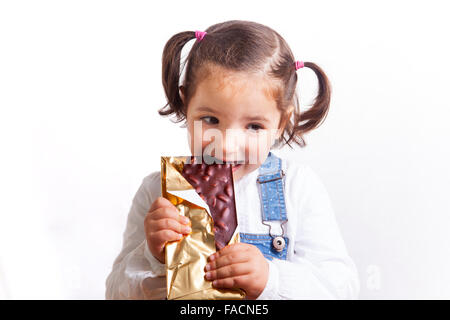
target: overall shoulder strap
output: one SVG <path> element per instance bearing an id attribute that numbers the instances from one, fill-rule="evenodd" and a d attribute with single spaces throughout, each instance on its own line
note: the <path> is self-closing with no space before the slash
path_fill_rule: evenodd
<path id="1" fill-rule="evenodd" d="M 268 156 L 263 164 L 260 166 L 257 181 L 260 187 L 259 187 L 262 204 L 262 209 L 263 221 L 287 221 L 283 183 L 284 172 L 282 170 L 282 160 L 276 156 L 271 152 L 269 152 Z"/>

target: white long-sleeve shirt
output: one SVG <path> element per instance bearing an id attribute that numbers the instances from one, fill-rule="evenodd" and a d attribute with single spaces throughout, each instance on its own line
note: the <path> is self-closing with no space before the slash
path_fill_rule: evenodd
<path id="1" fill-rule="evenodd" d="M 286 235 L 289 239 L 287 260 L 267 260 L 269 265 L 269 274 L 266 286 L 258 299 L 356 299 L 359 292 L 359 283 L 357 271 L 354 263 L 348 254 L 337 224 L 327 191 L 320 179 L 310 167 L 290 159 L 283 159 L 282 164 L 285 175 L 285 199 L 288 221 L 285 225 Z M 156 171 L 146 176 L 133 199 L 125 231 L 123 235 L 123 246 L 119 256 L 115 259 L 112 270 L 106 281 L 106 299 L 164 299 L 166 295 L 165 265 L 152 256 L 148 248 L 144 231 L 144 219 L 153 201 L 161 195 L 160 172 Z M 239 232 L 265 234 L 269 233 L 269 227 L 262 223 L 260 199 L 257 183 L 258 170 L 255 170 L 234 183 Z"/>

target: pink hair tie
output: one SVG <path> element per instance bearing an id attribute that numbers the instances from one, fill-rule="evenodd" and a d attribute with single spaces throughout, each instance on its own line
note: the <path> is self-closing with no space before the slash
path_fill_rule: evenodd
<path id="1" fill-rule="evenodd" d="M 296 61 L 295 63 L 295 67 L 296 71 L 299 69 L 304 67 L 304 62 L 302 61 Z"/>
<path id="2" fill-rule="evenodd" d="M 196 31 L 195 32 L 195 36 L 199 42 L 200 41 L 201 41 L 207 33 L 208 32 Z"/>

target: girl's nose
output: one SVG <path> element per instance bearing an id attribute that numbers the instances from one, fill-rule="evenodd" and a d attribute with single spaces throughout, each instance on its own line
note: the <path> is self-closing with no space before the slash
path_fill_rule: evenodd
<path id="1" fill-rule="evenodd" d="M 246 140 L 244 135 L 238 130 L 234 130 L 230 129 L 227 130 L 222 148 L 223 160 L 228 162 L 229 161 L 236 161 L 243 160 L 245 156 L 245 142 Z"/>

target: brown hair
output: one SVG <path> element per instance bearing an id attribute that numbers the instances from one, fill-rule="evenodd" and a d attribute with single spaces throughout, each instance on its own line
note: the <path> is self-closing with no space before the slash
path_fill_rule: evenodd
<path id="1" fill-rule="evenodd" d="M 278 109 L 282 112 L 281 122 L 284 131 L 276 145 L 295 143 L 302 147 L 306 146 L 303 135 L 321 125 L 327 115 L 330 103 L 331 87 L 327 76 L 319 66 L 311 62 L 305 62 L 304 66 L 314 71 L 318 79 L 318 92 L 311 107 L 303 112 L 300 111 L 298 97 L 296 92 L 297 80 L 297 73 L 295 69 L 295 58 L 286 42 L 277 32 L 266 26 L 250 21 L 233 20 L 213 25 L 206 29 L 207 34 L 202 41 L 195 41 L 186 59 L 185 78 L 183 82 L 185 102 L 181 98 L 179 90 L 180 70 L 180 57 L 183 46 L 190 40 L 195 38 L 195 31 L 180 32 L 171 37 L 164 47 L 162 59 L 162 81 L 168 103 L 158 111 L 160 115 L 165 116 L 174 114 L 176 118 L 175 123 L 186 119 L 186 107 L 195 93 L 198 81 L 206 72 L 210 72 L 211 66 L 218 66 L 230 71 L 263 72 L 269 79 L 273 81 L 275 97 Z M 291 115 L 286 112 L 291 104 L 294 108 Z"/>

